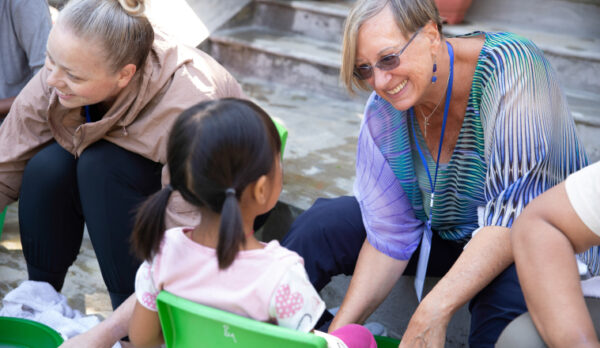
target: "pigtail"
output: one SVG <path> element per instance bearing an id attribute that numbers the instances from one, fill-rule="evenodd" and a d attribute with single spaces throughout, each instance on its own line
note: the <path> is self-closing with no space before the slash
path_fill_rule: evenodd
<path id="1" fill-rule="evenodd" d="M 225 198 L 221 213 L 221 220 L 219 232 L 219 238 L 217 248 L 217 256 L 220 269 L 226 269 L 232 264 L 240 248 L 246 241 L 242 222 L 242 218 L 238 200 L 237 201 L 236 192 L 234 188 L 228 188 L 225 193 Z"/>
<path id="2" fill-rule="evenodd" d="M 136 215 L 135 223 L 131 238 L 132 249 L 137 257 L 142 260 L 149 260 L 159 251 L 160 245 L 164 235 L 165 229 L 165 216 L 166 208 L 173 190 L 171 186 L 167 185 L 166 187 L 149 197 L 140 207 Z"/>

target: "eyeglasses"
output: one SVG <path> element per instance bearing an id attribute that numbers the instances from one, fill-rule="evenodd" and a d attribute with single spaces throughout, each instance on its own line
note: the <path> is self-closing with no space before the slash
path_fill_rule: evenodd
<path id="1" fill-rule="evenodd" d="M 397 53 L 387 55 L 381 58 L 374 66 L 378 68 L 383 71 L 387 71 L 392 70 L 398 67 L 400 63 L 400 56 L 406 49 L 422 29 L 422 26 L 414 33 L 404 47 Z M 354 67 L 353 75 L 359 80 L 364 80 L 372 77 L 373 73 L 373 66 L 366 64 Z"/>

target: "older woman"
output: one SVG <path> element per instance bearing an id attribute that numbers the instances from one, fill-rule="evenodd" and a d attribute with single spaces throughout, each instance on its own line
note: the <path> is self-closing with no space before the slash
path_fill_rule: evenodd
<path id="1" fill-rule="evenodd" d="M 73 0 L 62 10 L 48 40 L 45 66 L 26 86 L 18 96 L 0 130 L 0 209 L 19 198 L 19 219 L 22 244 L 30 280 L 49 281 L 58 291 L 62 287 L 67 271 L 79 252 L 85 223 L 88 229 L 112 303 L 115 308 L 134 291 L 134 279 L 139 262 L 130 254 L 129 239 L 133 224 L 134 208 L 148 196 L 161 188 L 161 170 L 166 160 L 166 141 L 171 124 L 182 111 L 202 100 L 243 96 L 240 86 L 217 62 L 199 51 L 171 43 L 156 32 L 144 14 L 144 0 Z"/>
<path id="2" fill-rule="evenodd" d="M 326 284 L 333 274 L 354 273 L 347 295 L 329 330 L 354 322 L 363 322 L 383 300 L 402 274 L 416 274 L 416 287 L 419 298 L 425 273 L 443 277 L 417 308 L 403 337 L 401 346 L 444 346 L 447 323 L 458 308 L 470 300 L 471 319 L 470 346 L 491 347 L 510 320 L 526 310 L 513 263 L 509 235 L 512 223 L 529 201 L 587 164 L 585 153 L 576 135 L 574 124 L 554 71 L 539 48 L 525 38 L 509 33 L 476 33 L 448 39 L 442 35 L 440 18 L 433 0 L 358 0 L 349 14 L 344 34 L 342 78 L 351 93 L 355 87 L 374 91 L 367 103 L 359 137 L 354 191 L 357 199 L 347 197 L 331 200 L 320 200 L 296 221 L 283 244 L 303 256 L 311 279 L 318 289 Z"/>

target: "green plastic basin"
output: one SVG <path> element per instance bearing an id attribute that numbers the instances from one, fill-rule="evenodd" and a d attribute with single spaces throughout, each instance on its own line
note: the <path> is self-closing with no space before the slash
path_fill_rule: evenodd
<path id="1" fill-rule="evenodd" d="M 374 336 L 378 348 L 396 348 L 400 345 L 400 340 L 389 337 L 383 336 Z"/>
<path id="2" fill-rule="evenodd" d="M 43 324 L 31 320 L 9 317 L 0 317 L 0 348 L 56 348 L 64 341 L 58 332 Z"/>

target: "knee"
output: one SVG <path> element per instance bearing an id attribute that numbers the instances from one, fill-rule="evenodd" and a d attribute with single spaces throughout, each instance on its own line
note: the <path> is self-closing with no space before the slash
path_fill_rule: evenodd
<path id="1" fill-rule="evenodd" d="M 77 164 L 77 176 L 80 187 L 92 187 L 97 185 L 102 182 L 119 187 L 135 188 L 136 191 L 143 192 L 149 194 L 154 192 L 160 189 L 160 178 L 162 165 L 133 152 L 129 151 L 107 141 L 100 140 L 87 148 L 81 155 Z"/>
<path id="2" fill-rule="evenodd" d="M 309 242 L 314 245 L 319 241 L 326 242 L 328 236 L 339 232 L 348 235 L 356 235 L 351 230 L 363 235 L 365 234 L 360 211 L 358 203 L 354 197 L 343 196 L 338 198 L 330 199 L 318 198 L 310 208 L 300 215 L 292 224 L 290 230 L 283 240 L 284 245 L 288 243 L 295 244 L 305 242 Z"/>
<path id="3" fill-rule="evenodd" d="M 74 182 L 75 178 L 75 157 L 57 144 L 53 143 L 39 152 L 32 158 L 28 162 L 25 168 L 23 179 L 23 189 L 34 186 L 38 190 L 56 189 L 61 187 L 65 184 L 70 184 Z"/>
<path id="4" fill-rule="evenodd" d="M 537 331 L 529 314 L 530 313 L 524 313 L 515 319 L 504 329 L 499 337 L 495 347 L 500 348 L 522 347 L 541 348 L 546 347 L 546 346 Z"/>
<path id="5" fill-rule="evenodd" d="M 77 163 L 77 170 L 79 181 L 95 180 L 95 178 L 104 176 L 112 170 L 114 159 L 111 160 L 111 153 L 115 151 L 112 147 L 116 147 L 116 145 L 103 141 L 99 141 L 87 147 L 80 156 Z"/>

